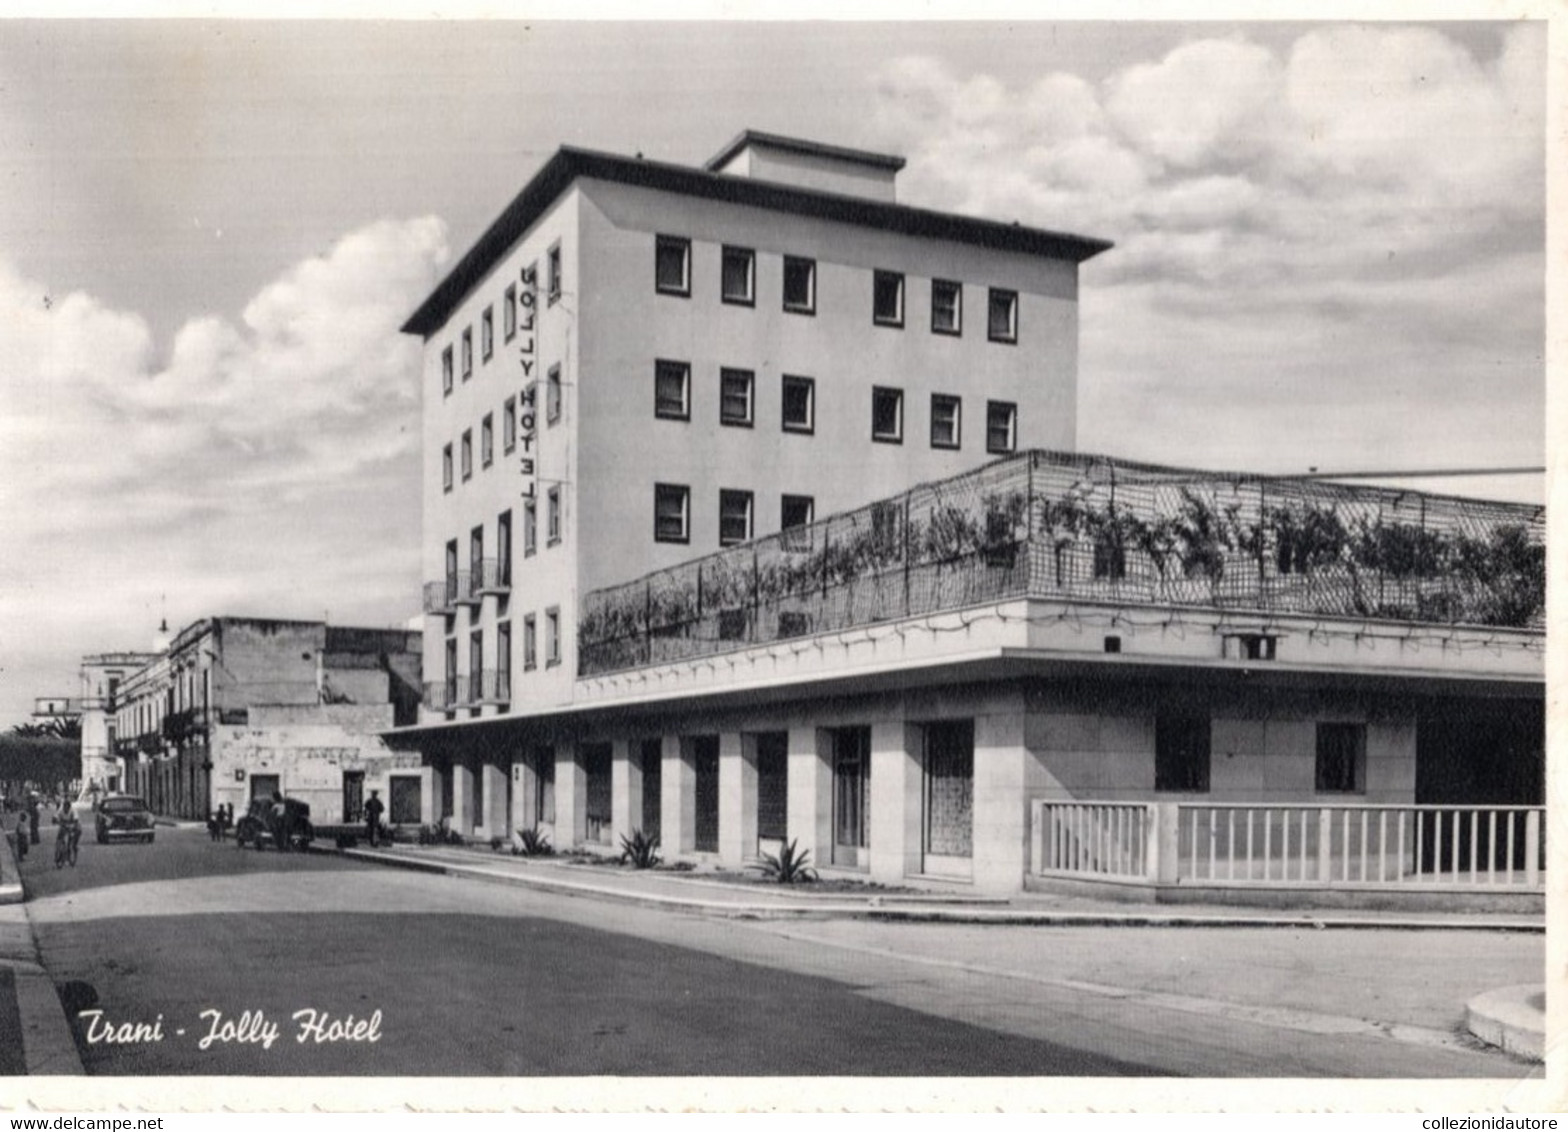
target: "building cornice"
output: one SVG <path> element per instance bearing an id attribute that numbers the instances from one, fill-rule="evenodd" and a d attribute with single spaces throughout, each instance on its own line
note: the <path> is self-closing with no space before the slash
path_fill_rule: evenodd
<path id="1" fill-rule="evenodd" d="M 458 306 L 550 206 L 581 177 L 875 229 L 1081 263 L 1113 246 L 1107 240 L 913 207 L 684 166 L 563 146 L 534 176 L 404 324 L 402 331 L 427 337 L 440 329 Z"/>

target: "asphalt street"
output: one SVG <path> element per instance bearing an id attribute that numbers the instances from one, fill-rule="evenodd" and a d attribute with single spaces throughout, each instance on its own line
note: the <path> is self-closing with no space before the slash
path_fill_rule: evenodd
<path id="1" fill-rule="evenodd" d="M 987 927 L 966 925 L 725 921 L 363 865 L 328 856 L 285 855 L 212 844 L 199 829 L 161 830 L 155 846 L 84 844 L 78 868 L 56 871 L 45 853 L 24 865 L 32 896 L 27 908 L 44 962 L 70 1010 L 87 1072 L 114 1075 L 730 1075 L 1476 1077 L 1520 1079 L 1534 1070 L 1461 1035 L 1463 1004 L 1472 990 L 1541 978 L 1543 938 L 1522 933 Z"/>

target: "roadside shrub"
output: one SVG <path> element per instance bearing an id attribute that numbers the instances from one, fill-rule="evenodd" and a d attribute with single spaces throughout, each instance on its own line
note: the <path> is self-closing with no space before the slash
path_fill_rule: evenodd
<path id="1" fill-rule="evenodd" d="M 547 837 L 536 828 L 515 831 L 511 851 L 513 855 L 527 857 L 542 857 L 554 855 L 554 850 Z"/>
<path id="2" fill-rule="evenodd" d="M 657 835 L 648 837 L 639 828 L 629 837 L 622 835 L 621 842 L 623 851 L 620 859 L 622 863 L 629 864 L 635 869 L 642 870 L 651 869 L 659 863 L 660 857 L 658 853 L 659 839 Z"/>
<path id="3" fill-rule="evenodd" d="M 766 878 L 782 884 L 808 883 L 818 879 L 815 870 L 809 867 L 809 850 L 797 851 L 797 841 L 792 841 L 776 854 L 763 854 L 759 863 L 751 867 L 760 869 Z"/>
<path id="4" fill-rule="evenodd" d="M 504 839 L 499 836 L 491 836 L 489 844 L 492 851 L 499 852 L 505 843 Z"/>

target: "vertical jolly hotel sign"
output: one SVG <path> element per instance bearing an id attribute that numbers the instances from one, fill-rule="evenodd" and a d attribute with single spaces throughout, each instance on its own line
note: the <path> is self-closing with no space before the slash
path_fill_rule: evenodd
<path id="1" fill-rule="evenodd" d="M 523 480 L 522 498 L 535 499 L 537 492 L 537 452 L 535 446 L 537 432 L 536 393 L 537 387 L 536 360 L 537 264 L 530 264 L 521 270 L 518 303 L 519 354 L 524 383 L 519 398 L 518 437 L 520 449 L 520 470 Z"/>

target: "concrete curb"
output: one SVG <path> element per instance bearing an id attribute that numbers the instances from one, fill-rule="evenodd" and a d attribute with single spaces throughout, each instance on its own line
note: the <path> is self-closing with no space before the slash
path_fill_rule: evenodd
<path id="1" fill-rule="evenodd" d="M 1481 1040 L 1522 1058 L 1538 1062 L 1544 1061 L 1545 1032 L 1544 983 L 1501 988 L 1478 995 L 1466 1005 L 1466 1026 L 1469 1032 Z"/>
<path id="2" fill-rule="evenodd" d="M 31 1076 L 83 1076 L 85 1072 L 73 1034 L 58 993 L 48 973 L 37 965 L 12 962 L 16 998 L 23 1029 L 23 1049 L 27 1074 Z"/>
<path id="3" fill-rule="evenodd" d="M 313 847 L 312 852 L 331 853 L 370 863 L 630 905 L 680 911 L 722 919 L 773 920 L 865 919 L 886 922 L 930 922 L 1026 926 L 1133 927 L 1250 927 L 1330 929 L 1465 930 L 1545 932 L 1545 924 L 1473 919 L 1458 921 L 1328 916 L 1301 913 L 1265 915 L 1247 912 L 1187 913 L 1162 910 L 1100 911 L 1049 910 L 904 904 L 895 897 L 874 897 L 860 905 L 810 900 L 798 903 L 741 903 L 665 895 L 447 862 L 425 862 L 373 851 Z"/>

